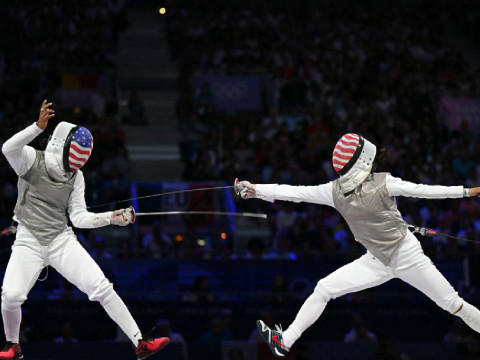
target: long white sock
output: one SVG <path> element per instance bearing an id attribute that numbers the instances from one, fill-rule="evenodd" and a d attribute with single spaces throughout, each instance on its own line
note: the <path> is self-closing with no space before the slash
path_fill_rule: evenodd
<path id="1" fill-rule="evenodd" d="M 142 339 L 142 335 L 137 325 L 130 312 L 126 306 L 115 291 L 114 294 L 108 297 L 108 301 L 101 303 L 107 313 L 110 317 L 120 328 L 133 343 L 136 347 L 140 339 Z"/>
<path id="2" fill-rule="evenodd" d="M 21 308 L 19 307 L 13 311 L 6 310 L 2 305 L 2 315 L 5 334 L 7 341 L 14 343 L 19 343 L 19 336 L 21 320 L 22 317 Z"/>
<path id="3" fill-rule="evenodd" d="M 326 306 L 327 302 L 321 295 L 314 291 L 307 299 L 302 306 L 297 314 L 295 319 L 289 327 L 283 333 L 283 341 L 284 345 L 290 348 L 306 329 L 310 327 L 320 316 L 324 310 Z"/>
<path id="4" fill-rule="evenodd" d="M 480 310 L 468 303 L 464 301 L 462 307 L 462 308 L 459 312 L 455 314 L 459 317 L 468 325 L 475 331 L 480 333 Z"/>

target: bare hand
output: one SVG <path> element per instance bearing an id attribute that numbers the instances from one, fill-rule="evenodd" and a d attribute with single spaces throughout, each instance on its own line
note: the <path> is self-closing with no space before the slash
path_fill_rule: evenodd
<path id="1" fill-rule="evenodd" d="M 52 103 L 47 103 L 47 100 L 44 100 L 41 107 L 39 117 L 37 122 L 37 126 L 44 131 L 48 124 L 48 120 L 53 117 L 55 116 L 55 111 L 52 109 L 50 109 L 50 106 L 52 106 Z"/>
<path id="2" fill-rule="evenodd" d="M 470 188 L 469 191 L 469 196 L 471 197 L 475 196 L 480 197 L 480 187 L 476 187 L 474 188 Z"/>

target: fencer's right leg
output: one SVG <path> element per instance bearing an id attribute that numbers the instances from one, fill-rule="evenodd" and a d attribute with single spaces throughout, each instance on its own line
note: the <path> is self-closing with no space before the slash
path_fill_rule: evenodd
<path id="1" fill-rule="evenodd" d="M 12 252 L 7 267 L 3 281 L 2 290 L 2 301 L 1 306 L 3 322 L 6 340 L 13 343 L 19 343 L 19 334 L 21 319 L 21 306 L 26 299 L 28 294 L 36 281 L 45 263 L 45 256 L 43 252 L 43 248 L 28 230 L 24 227 L 19 225 L 15 241 L 12 247 Z"/>
<path id="2" fill-rule="evenodd" d="M 463 300 L 462 305 L 453 314 L 459 317 L 469 326 L 474 330 L 480 334 L 480 310 L 474 306 L 467 302 Z"/>
<path id="3" fill-rule="evenodd" d="M 309 296 L 300 309 L 291 325 L 283 333 L 283 337 L 284 345 L 290 348 L 306 329 L 310 327 L 320 316 L 324 310 L 329 300 L 334 299 L 343 295 L 372 287 L 377 286 L 393 278 L 393 274 L 389 268 L 383 264 L 371 254 L 368 252 L 358 259 L 338 269 L 326 277 L 320 280 L 315 288 L 314 292 Z"/>
<path id="4" fill-rule="evenodd" d="M 420 244 L 413 234 L 408 233 L 404 243 L 409 244 L 405 249 L 399 248 L 398 262 L 394 266 L 395 275 L 404 281 L 421 291 L 436 303 L 440 307 L 450 313 L 459 317 L 469 326 L 474 330 L 480 333 L 480 310 L 462 299 L 445 277 L 440 272 L 428 257 L 424 254 Z"/>
<path id="5" fill-rule="evenodd" d="M 119 296 L 114 290 L 111 282 L 107 280 L 100 268 L 84 248 L 80 244 L 72 230 L 68 228 L 52 245 L 49 250 L 49 260 L 51 265 L 70 282 L 75 285 L 88 296 L 91 301 L 98 301 L 103 307 L 112 320 L 117 324 L 132 342 L 136 348 L 137 359 L 144 360 L 162 350 L 170 341 L 168 337 L 163 337 L 152 339 L 144 339 L 137 325 L 130 312 Z"/>
<path id="6" fill-rule="evenodd" d="M 76 286 L 89 297 L 90 301 L 98 301 L 103 307 L 107 313 L 117 324 L 133 343 L 136 347 L 142 338 L 142 334 L 125 304 L 114 290 L 112 284 L 105 276 L 101 269 L 84 248 L 80 244 L 75 235 L 71 229 L 68 229 L 51 244 L 48 257 L 50 265 L 70 282 Z"/>

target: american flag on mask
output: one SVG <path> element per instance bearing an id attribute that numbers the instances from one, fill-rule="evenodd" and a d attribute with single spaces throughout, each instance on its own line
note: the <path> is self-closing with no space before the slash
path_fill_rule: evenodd
<path id="1" fill-rule="evenodd" d="M 347 165 L 354 155 L 359 145 L 360 138 L 357 134 L 349 133 L 342 136 L 338 141 L 334 149 L 332 157 L 332 163 L 334 168 L 337 173 L 343 169 Z"/>
<path id="2" fill-rule="evenodd" d="M 76 171 L 82 167 L 90 157 L 93 147 L 93 138 L 89 130 L 83 127 L 81 127 L 74 132 L 71 142 L 69 154 L 69 164 L 72 171 Z"/>

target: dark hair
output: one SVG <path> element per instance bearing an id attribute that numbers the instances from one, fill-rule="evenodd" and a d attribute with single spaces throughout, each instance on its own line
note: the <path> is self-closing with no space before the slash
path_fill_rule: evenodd
<path id="1" fill-rule="evenodd" d="M 372 172 L 376 172 L 387 171 L 388 155 L 388 150 L 384 147 L 377 152 L 377 153 L 372 166 Z"/>

